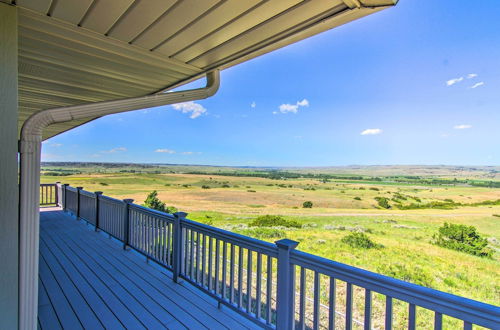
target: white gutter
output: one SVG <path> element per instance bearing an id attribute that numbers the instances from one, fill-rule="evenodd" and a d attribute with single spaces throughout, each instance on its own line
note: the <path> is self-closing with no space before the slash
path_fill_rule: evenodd
<path id="1" fill-rule="evenodd" d="M 207 84 L 205 88 L 196 89 L 185 91 L 171 92 L 118 100 L 101 102 L 43 110 L 34 114 L 26 120 L 22 128 L 19 144 L 20 160 L 19 245 L 19 329 L 23 330 L 27 329 L 32 330 L 37 328 L 38 294 L 39 228 L 39 195 L 42 135 L 44 128 L 52 124 L 87 118 L 99 117 L 105 115 L 196 100 L 205 99 L 215 94 L 219 88 L 220 80 L 219 70 L 215 70 L 207 74 Z"/>

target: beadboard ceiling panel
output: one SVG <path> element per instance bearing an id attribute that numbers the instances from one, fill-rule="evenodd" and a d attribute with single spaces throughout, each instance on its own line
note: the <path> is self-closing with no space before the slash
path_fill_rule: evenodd
<path id="1" fill-rule="evenodd" d="M 177 87 L 199 78 L 212 69 L 224 69 L 394 5 L 398 0 L 163 0 L 0 0 L 19 8 L 19 130 L 30 115 L 44 109 L 153 94 Z M 44 140 L 93 119 L 51 125 L 44 133 Z"/>

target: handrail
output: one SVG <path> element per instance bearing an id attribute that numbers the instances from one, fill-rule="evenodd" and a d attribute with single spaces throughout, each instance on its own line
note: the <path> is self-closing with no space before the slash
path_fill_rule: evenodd
<path id="1" fill-rule="evenodd" d="M 330 276 L 361 287 L 428 309 L 479 325 L 493 328 L 499 325 L 500 319 L 500 308 L 484 303 L 422 286 L 337 262 L 301 251 L 294 250 L 291 255 L 291 262 L 299 266 L 313 270 L 325 275 Z"/>
<path id="2" fill-rule="evenodd" d="M 264 253 L 273 257 L 277 257 L 278 253 L 275 244 L 260 240 L 256 239 L 236 233 L 228 231 L 201 223 L 197 222 L 187 219 L 182 219 L 184 229 L 185 228 L 189 228 L 206 233 L 213 237 L 217 238 L 226 242 L 231 243 L 237 244 L 243 247 L 251 249 L 261 253 Z"/>
<path id="3" fill-rule="evenodd" d="M 408 304 L 408 328 L 414 329 L 416 325 L 416 305 L 434 312 L 434 329 L 441 329 L 444 314 L 464 322 L 464 329 L 472 329 L 472 324 L 495 329 L 500 327 L 500 308 L 495 306 L 407 282 L 330 260 L 295 249 L 298 243 L 287 239 L 272 243 L 256 239 L 186 219 L 187 213 L 169 214 L 134 204 L 132 200 L 121 200 L 105 196 L 100 192 L 93 193 L 57 183 L 55 196 L 61 196 L 57 204 L 84 220 L 122 242 L 125 248 L 132 248 L 172 271 L 175 282 L 181 278 L 209 294 L 218 301 L 265 328 L 288 329 L 294 324 L 300 328 L 312 323 L 312 328 L 335 328 L 337 314 L 345 320 L 345 329 L 352 329 L 352 322 L 362 323 L 354 317 L 354 285 L 364 289 L 364 329 L 372 329 L 372 292 L 385 295 L 385 327 L 391 329 L 393 321 L 393 298 Z M 343 281 L 347 285 L 342 293 L 345 299 L 345 313 L 339 312 L 336 297 L 337 281 Z M 327 290 L 328 303 L 323 304 L 321 300 L 321 290 Z M 312 272 L 315 277 L 312 282 L 307 275 Z M 323 280 L 325 276 L 330 280 L 325 285 Z M 313 298 L 307 295 L 313 291 Z"/>

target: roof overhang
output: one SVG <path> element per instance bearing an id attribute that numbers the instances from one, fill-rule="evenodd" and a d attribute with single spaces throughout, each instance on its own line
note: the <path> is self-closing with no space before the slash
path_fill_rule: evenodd
<path id="1" fill-rule="evenodd" d="M 19 7 L 19 130 L 30 115 L 44 109 L 147 95 L 177 87 L 199 78 L 214 69 L 224 69 L 295 42 L 394 5 L 398 0 L 220 0 L 20 0 L 14 1 L 0 0 Z M 88 121 L 81 120 L 51 125 L 44 131 L 44 140 Z"/>

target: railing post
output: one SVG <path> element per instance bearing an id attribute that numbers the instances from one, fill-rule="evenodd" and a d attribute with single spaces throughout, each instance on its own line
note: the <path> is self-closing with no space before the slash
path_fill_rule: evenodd
<path id="1" fill-rule="evenodd" d="M 63 192 L 63 206 L 62 204 L 63 211 L 67 211 L 67 186 L 68 188 L 69 184 L 63 184 L 62 190 Z"/>
<path id="2" fill-rule="evenodd" d="M 125 250 L 127 246 L 128 244 L 129 246 L 129 208 L 130 204 L 135 200 L 132 199 L 125 199 L 123 200 L 124 204 L 124 230 L 123 249 Z"/>
<path id="3" fill-rule="evenodd" d="M 80 220 L 80 191 L 84 188 L 82 187 L 76 187 L 77 190 L 76 195 L 76 220 Z"/>
<path id="4" fill-rule="evenodd" d="M 292 282 L 294 277 L 291 272 L 295 271 L 290 262 L 290 252 L 298 246 L 299 242 L 288 239 L 283 239 L 275 242 L 278 248 L 277 291 L 277 329 L 291 329 L 294 321 L 294 311 L 293 309 L 294 303 L 293 299 L 294 295 L 295 283 Z"/>
<path id="5" fill-rule="evenodd" d="M 55 189 L 54 187 L 55 193 L 55 205 L 58 206 L 59 204 L 59 198 L 58 191 L 60 183 L 61 182 L 56 182 L 55 185 Z"/>
<path id="6" fill-rule="evenodd" d="M 97 232 L 99 228 L 99 212 L 100 200 L 100 196 L 104 193 L 101 191 L 97 191 L 93 194 L 95 194 L 95 231 Z"/>
<path id="7" fill-rule="evenodd" d="M 173 233 L 172 262 L 173 279 L 175 283 L 179 283 L 179 277 L 182 267 L 182 258 L 184 254 L 183 247 L 184 249 L 182 230 L 182 220 L 185 219 L 188 214 L 184 212 L 177 212 L 173 214 L 175 218 L 173 226 Z"/>

